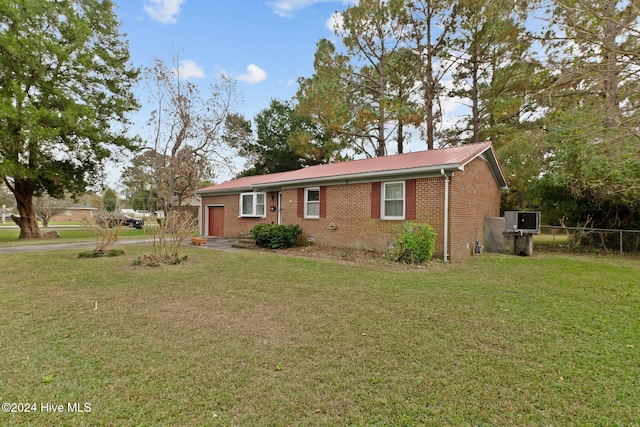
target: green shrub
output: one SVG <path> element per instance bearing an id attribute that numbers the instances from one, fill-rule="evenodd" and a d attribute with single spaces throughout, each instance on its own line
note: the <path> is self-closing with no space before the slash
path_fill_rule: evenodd
<path id="1" fill-rule="evenodd" d="M 258 247 L 276 249 L 289 248 L 295 246 L 297 239 L 302 232 L 299 225 L 259 224 L 253 228 L 252 233 Z"/>
<path id="2" fill-rule="evenodd" d="M 79 253 L 78 258 L 95 258 L 108 256 L 106 257 L 112 257 L 124 255 L 124 251 L 120 249 L 109 249 L 111 250 L 106 250 L 98 251 L 100 250 L 87 251 Z"/>
<path id="3" fill-rule="evenodd" d="M 152 254 L 146 254 L 139 257 L 132 262 L 133 266 L 159 267 L 164 264 L 173 265 L 177 265 L 182 263 L 186 261 L 189 255 L 177 256 L 172 258 L 168 256 L 159 256 Z"/>
<path id="4" fill-rule="evenodd" d="M 419 264 L 431 259 L 435 251 L 436 233 L 434 229 L 428 224 L 412 223 L 404 223 L 399 229 L 399 235 L 395 242 L 391 254 L 391 258 L 395 261 L 410 264 Z"/>

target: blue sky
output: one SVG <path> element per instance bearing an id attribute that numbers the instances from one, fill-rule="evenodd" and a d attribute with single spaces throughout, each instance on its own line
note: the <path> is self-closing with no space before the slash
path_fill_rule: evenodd
<path id="1" fill-rule="evenodd" d="M 268 108 L 272 99 L 289 100 L 296 94 L 298 77 L 310 77 L 313 73 L 313 59 L 317 42 L 323 38 L 336 39 L 330 26 L 334 12 L 344 10 L 353 1 L 348 0 L 114 0 L 121 28 L 128 41 L 133 65 L 142 68 L 151 66 L 155 57 L 159 58 L 169 67 L 173 66 L 173 59 L 177 53 L 183 67 L 180 74 L 200 86 L 204 96 L 209 84 L 223 73 L 234 78 L 242 98 L 238 111 L 250 120 L 263 109 Z M 145 136 L 145 124 L 153 108 L 140 84 L 136 92 L 143 108 L 131 118 L 135 122 L 131 132 Z M 110 165 L 107 172 L 107 185 L 116 188 L 123 165 Z M 228 172 L 218 170 L 217 182 L 231 178 Z M 238 159 L 235 166 L 238 171 L 243 167 L 244 159 Z"/>
<path id="2" fill-rule="evenodd" d="M 296 93 L 298 77 L 310 77 L 313 72 L 313 58 L 317 42 L 322 38 L 334 38 L 328 23 L 335 11 L 345 10 L 350 1 L 314 0 L 244 0 L 236 1 L 214 0 L 115 0 L 118 7 L 116 11 L 122 24 L 121 30 L 128 37 L 133 64 L 139 67 L 151 66 L 154 57 L 162 59 L 167 66 L 172 66 L 172 58 L 178 53 L 183 67 L 181 76 L 189 75 L 192 82 L 200 82 L 205 87 L 222 72 L 237 79 L 237 87 L 244 100 L 240 110 L 250 120 L 262 109 L 268 108 L 271 98 L 289 99 Z M 140 100 L 144 106 L 147 100 L 141 92 Z"/>

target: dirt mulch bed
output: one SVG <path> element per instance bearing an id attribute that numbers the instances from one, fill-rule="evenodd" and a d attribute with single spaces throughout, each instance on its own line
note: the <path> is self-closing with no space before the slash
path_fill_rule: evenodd
<path id="1" fill-rule="evenodd" d="M 350 248 L 338 248 L 314 245 L 308 246 L 299 246 L 294 248 L 274 250 L 277 253 L 284 255 L 319 259 L 344 263 L 349 263 L 370 266 L 387 270 L 402 271 L 407 271 L 427 269 L 431 270 L 436 269 L 446 268 L 446 264 L 442 263 L 441 261 L 435 260 L 422 265 L 411 265 L 398 263 L 390 259 L 388 253 L 380 251 Z"/>

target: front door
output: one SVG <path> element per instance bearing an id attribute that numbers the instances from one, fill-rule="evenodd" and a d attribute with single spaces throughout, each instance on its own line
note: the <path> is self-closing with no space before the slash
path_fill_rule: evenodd
<path id="1" fill-rule="evenodd" d="M 209 206 L 208 209 L 208 236 L 213 237 L 224 237 L 224 206 Z"/>

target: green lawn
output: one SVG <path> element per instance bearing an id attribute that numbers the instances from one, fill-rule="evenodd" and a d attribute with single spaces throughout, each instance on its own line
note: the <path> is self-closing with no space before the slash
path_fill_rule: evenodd
<path id="1" fill-rule="evenodd" d="M 549 233 L 536 235 L 533 235 L 534 245 L 539 246 L 544 246 L 548 247 L 557 246 L 564 246 L 568 245 L 569 241 L 569 236 L 566 234 L 557 232 L 559 233 L 553 234 Z"/>
<path id="2" fill-rule="evenodd" d="M 0 413 L 0 426 L 34 425 L 287 426 L 488 425 L 631 426 L 640 424 L 640 261 L 623 257 L 593 257 L 538 253 L 531 257 L 485 255 L 457 265 L 435 263 L 425 268 L 401 268 L 384 264 L 366 265 L 288 256 L 259 251 L 228 253 L 195 248 L 184 249 L 189 256 L 186 264 L 156 268 L 130 266 L 148 247 L 128 247 L 125 257 L 77 260 L 77 250 L 0 256 L 0 395 L 2 402 L 35 402 L 37 413 Z M 90 413 L 69 413 L 67 403 L 90 403 Z M 43 413 L 41 404 L 63 404 L 65 413 Z"/>

